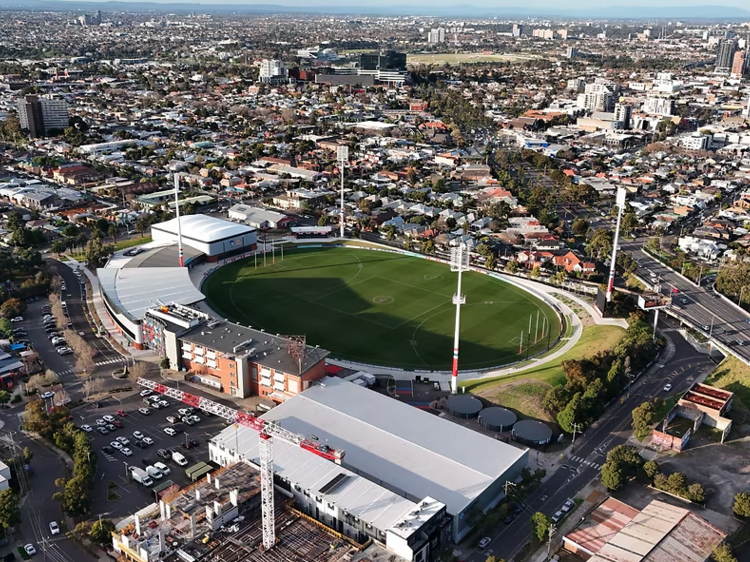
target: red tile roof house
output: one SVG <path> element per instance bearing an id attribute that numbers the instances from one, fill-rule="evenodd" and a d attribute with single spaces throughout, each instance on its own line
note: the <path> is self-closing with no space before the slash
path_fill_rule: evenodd
<path id="1" fill-rule="evenodd" d="M 553 260 L 553 264 L 558 267 L 562 267 L 569 273 L 579 272 L 585 275 L 596 273 L 596 265 L 592 262 L 584 262 L 571 251 L 562 256 L 555 256 Z"/>

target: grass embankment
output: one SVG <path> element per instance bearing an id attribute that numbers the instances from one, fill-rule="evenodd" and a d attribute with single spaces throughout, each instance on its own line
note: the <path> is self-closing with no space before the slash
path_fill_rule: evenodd
<path id="1" fill-rule="evenodd" d="M 704 382 L 709 385 L 724 389 L 734 393 L 732 408 L 727 415 L 738 425 L 745 425 L 750 423 L 750 367 L 741 361 L 732 356 L 727 356 L 714 370 Z M 745 434 L 749 428 L 746 427 L 740 430 Z M 741 428 L 734 426 L 733 431 Z"/>
<path id="2" fill-rule="evenodd" d="M 510 375 L 493 378 L 470 380 L 465 383 L 466 390 L 516 412 L 520 417 L 547 420 L 551 420 L 550 415 L 541 407 L 542 399 L 549 388 L 566 383 L 562 363 L 567 360 L 581 360 L 592 356 L 600 352 L 613 349 L 624 335 L 625 330 L 619 326 L 595 325 L 584 329 L 578 343 L 566 353 L 548 363 Z"/>

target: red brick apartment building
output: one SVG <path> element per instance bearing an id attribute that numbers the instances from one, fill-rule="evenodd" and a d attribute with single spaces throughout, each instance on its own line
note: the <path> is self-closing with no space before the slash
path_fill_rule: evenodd
<path id="1" fill-rule="evenodd" d="M 286 338 L 273 335 L 229 322 L 210 322 L 193 328 L 179 336 L 181 349 L 180 356 L 181 366 L 192 374 L 195 380 L 235 397 L 262 396 L 279 403 L 307 389 L 313 382 L 325 376 L 325 359 L 329 353 L 321 349 L 290 341 Z"/>

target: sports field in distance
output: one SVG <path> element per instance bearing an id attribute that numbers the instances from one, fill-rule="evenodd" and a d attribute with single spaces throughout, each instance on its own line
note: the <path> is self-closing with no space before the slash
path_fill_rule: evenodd
<path id="1" fill-rule="evenodd" d="M 209 304 L 221 315 L 241 324 L 283 335 L 306 335 L 308 345 L 317 345 L 330 351 L 335 358 L 379 365 L 421 370 L 446 370 L 451 368 L 455 312 L 452 297 L 456 289 L 456 273 L 451 273 L 448 266 L 423 259 L 370 250 L 319 247 L 286 252 L 283 263 L 277 250 L 274 265 L 269 255 L 266 268 L 259 257 L 257 270 L 252 258 L 226 265 L 207 278 L 202 287 Z M 476 273 L 464 274 L 462 291 L 466 296 L 466 303 L 461 310 L 460 370 L 488 368 L 516 361 L 526 356 L 529 325 L 531 320 L 531 355 L 546 349 L 549 341 L 554 343 L 559 333 L 559 322 L 553 310 L 541 301 L 513 285 Z M 522 331 L 524 340 L 523 353 L 519 352 Z"/>
<path id="2" fill-rule="evenodd" d="M 477 63 L 504 62 L 516 63 L 537 58 L 533 55 L 511 53 L 507 54 L 469 53 L 417 53 L 417 54 L 407 54 L 407 65 L 413 66 L 423 64 L 443 65 L 448 64 L 452 65 Z"/>

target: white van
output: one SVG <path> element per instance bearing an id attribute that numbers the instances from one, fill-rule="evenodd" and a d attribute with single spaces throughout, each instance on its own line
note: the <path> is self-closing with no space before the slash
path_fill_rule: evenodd
<path id="1" fill-rule="evenodd" d="M 180 453 L 176 451 L 172 451 L 172 460 L 178 464 L 180 466 L 186 466 L 188 463 L 187 459 Z"/>

